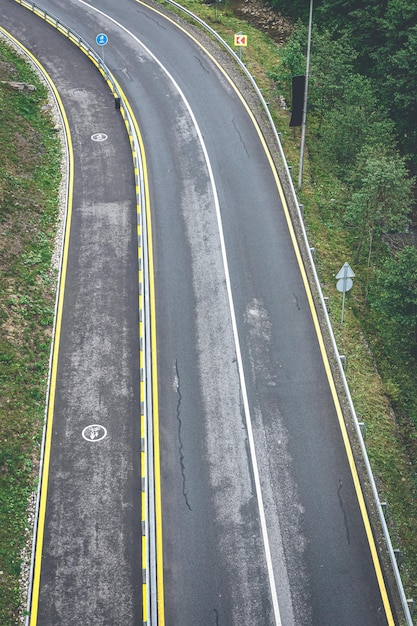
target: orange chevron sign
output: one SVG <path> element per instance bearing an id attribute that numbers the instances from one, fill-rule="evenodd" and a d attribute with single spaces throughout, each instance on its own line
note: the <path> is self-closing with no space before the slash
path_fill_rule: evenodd
<path id="1" fill-rule="evenodd" d="M 239 34 L 235 34 L 234 37 L 234 45 L 237 46 L 247 46 L 247 35 Z"/>

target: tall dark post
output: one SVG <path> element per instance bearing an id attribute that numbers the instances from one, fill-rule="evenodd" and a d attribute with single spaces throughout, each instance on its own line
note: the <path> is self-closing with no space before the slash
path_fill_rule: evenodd
<path id="1" fill-rule="evenodd" d="M 313 4 L 313 0 L 310 0 L 310 5 L 309 24 L 308 33 L 307 54 L 305 83 L 304 100 L 303 112 L 302 129 L 301 143 L 300 154 L 299 175 L 298 180 L 298 189 L 300 190 L 302 186 L 302 181 L 303 167 L 305 143 L 306 125 L 308 90 L 309 72 L 311 47 L 312 25 Z"/>

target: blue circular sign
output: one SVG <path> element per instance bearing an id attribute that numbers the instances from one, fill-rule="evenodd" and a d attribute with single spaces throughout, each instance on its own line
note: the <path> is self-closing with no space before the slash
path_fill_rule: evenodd
<path id="1" fill-rule="evenodd" d="M 108 41 L 108 37 L 106 34 L 102 33 L 101 33 L 96 36 L 96 43 L 101 46 L 102 46 L 106 45 Z"/>

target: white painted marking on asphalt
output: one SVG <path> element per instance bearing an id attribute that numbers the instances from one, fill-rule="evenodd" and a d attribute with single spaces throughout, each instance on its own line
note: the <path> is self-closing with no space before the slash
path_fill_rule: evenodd
<path id="1" fill-rule="evenodd" d="M 83 88 L 75 88 L 72 93 L 75 97 L 80 98 L 86 96 L 87 94 L 86 90 Z"/>
<path id="2" fill-rule="evenodd" d="M 107 140 L 108 136 L 104 133 L 96 133 L 91 136 L 91 139 L 96 142 L 102 142 L 106 140 Z"/>
<path id="3" fill-rule="evenodd" d="M 107 435 L 107 430 L 104 426 L 95 424 L 87 426 L 83 429 L 82 434 L 83 438 L 87 441 L 92 442 L 98 442 L 104 439 Z"/>

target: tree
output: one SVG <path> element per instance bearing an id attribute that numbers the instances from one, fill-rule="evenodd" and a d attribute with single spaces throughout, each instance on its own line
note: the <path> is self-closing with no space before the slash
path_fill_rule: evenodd
<path id="1" fill-rule="evenodd" d="M 413 181 L 409 176 L 403 159 L 395 152 L 387 154 L 383 152 L 382 148 L 367 146 L 363 151 L 358 161 L 358 173 L 355 190 L 347 207 L 345 215 L 345 223 L 357 230 L 357 247 L 356 262 L 358 262 L 365 242 L 367 242 L 367 265 L 369 269 L 374 248 L 378 250 L 382 242 L 382 235 L 391 232 L 402 232 L 408 227 L 411 204 L 411 193 Z"/>
<path id="2" fill-rule="evenodd" d="M 290 18 L 294 21 L 301 18 L 306 21 L 308 20 L 308 14 L 309 8 L 308 3 L 304 0 L 268 0 L 268 1 L 272 8 L 278 11 L 283 15 Z"/>
<path id="3" fill-rule="evenodd" d="M 373 89 L 379 100 L 379 109 L 385 109 L 395 123 L 395 137 L 403 153 L 408 155 L 411 163 L 417 168 L 417 103 L 415 95 L 417 90 L 417 4 L 409 0 L 314 0 L 314 23 L 313 48 L 317 43 L 317 26 L 330 32 L 334 41 L 349 42 L 349 47 L 356 51 L 355 70 L 371 80 Z M 309 4 L 308 0 L 269 0 L 270 4 L 279 11 L 293 19 L 301 19 L 307 24 Z M 339 60 L 329 49 L 328 66 L 335 69 Z M 312 64 L 316 52 L 312 51 Z"/>
<path id="4" fill-rule="evenodd" d="M 319 23 L 332 31 L 335 37 L 339 37 L 341 32 L 348 36 L 351 44 L 359 53 L 358 66 L 365 75 L 373 63 L 371 59 L 372 52 L 380 47 L 384 41 L 384 31 L 381 23 L 389 0 L 318 0 L 316 7 L 316 15 Z"/>
<path id="5" fill-rule="evenodd" d="M 357 53 L 351 46 L 347 37 L 342 36 L 335 40 L 329 30 L 316 27 L 314 31 L 314 37 L 312 45 L 310 87 L 310 107 L 319 111 L 321 118 L 329 110 L 336 106 L 343 100 L 346 87 L 355 71 L 355 61 L 357 57 Z"/>
<path id="6" fill-rule="evenodd" d="M 349 179 L 360 153 L 367 146 L 371 147 L 384 145 L 386 150 L 393 147 L 393 124 L 379 106 L 370 81 L 366 78 L 354 72 L 346 73 L 340 75 L 340 91 L 339 100 L 334 102 L 333 107 L 323 112 L 323 121 L 320 140 L 328 160 L 338 168 L 338 176 L 343 180 Z"/>
<path id="7" fill-rule="evenodd" d="M 365 144 L 393 146 L 393 124 L 378 103 L 371 80 L 358 73 L 355 69 L 355 64 L 358 53 L 353 49 L 345 35 L 333 40 L 330 31 L 315 27 L 313 41 L 310 72 L 308 110 L 318 122 L 318 131 L 322 146 L 330 163 L 338 168 L 337 175 L 346 180 L 355 164 L 357 156 Z M 281 51 L 281 63 L 276 73 L 270 75 L 278 84 L 280 91 L 288 100 L 292 76 L 305 73 L 307 37 L 307 28 L 299 21 L 291 36 Z"/>
<path id="8" fill-rule="evenodd" d="M 377 311 L 387 318 L 395 322 L 399 327 L 401 332 L 412 338 L 414 346 L 417 342 L 417 248 L 413 246 L 405 246 L 395 258 L 390 257 L 383 263 L 382 268 L 378 271 L 377 282 L 373 305 Z"/>
<path id="9" fill-rule="evenodd" d="M 415 165 L 417 166 L 416 146 L 417 142 L 417 105 L 416 101 L 417 83 L 417 76 L 416 72 L 417 60 L 417 9 L 414 9 L 415 13 L 413 18 L 414 24 L 407 27 L 408 20 L 398 25 L 398 30 L 391 33 L 392 25 L 387 32 L 391 34 L 384 48 L 374 55 L 378 81 L 378 91 L 396 125 L 398 138 L 404 151 L 412 155 Z"/>
<path id="10" fill-rule="evenodd" d="M 280 56 L 280 63 L 278 69 L 274 72 L 269 72 L 269 77 L 276 81 L 280 93 L 288 99 L 291 93 L 291 85 L 293 76 L 305 74 L 306 64 L 305 50 L 307 39 L 307 29 L 299 21 L 293 32 L 282 49 Z"/>
<path id="11" fill-rule="evenodd" d="M 415 96 L 417 89 L 417 74 L 415 70 L 417 62 L 417 3 L 407 0 L 317 0 L 316 20 L 331 31 L 335 38 L 340 37 L 340 33 L 348 37 L 357 54 L 356 69 L 371 79 L 374 90 L 380 101 L 380 105 L 384 107 L 395 122 L 397 139 L 404 153 L 408 153 L 417 165 L 417 157 L 415 147 L 417 143 L 417 108 Z"/>

